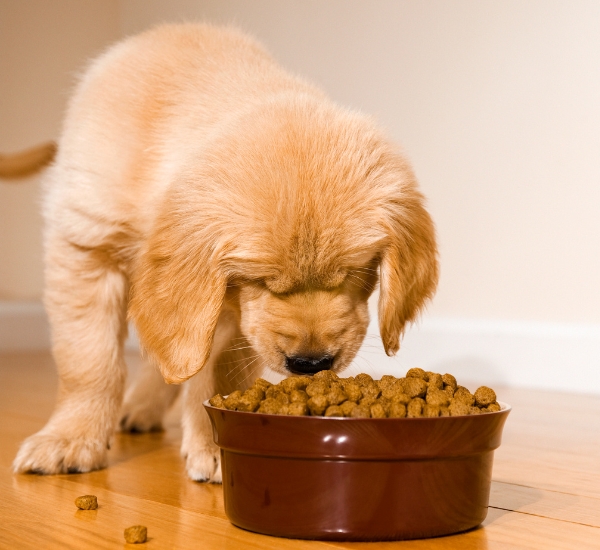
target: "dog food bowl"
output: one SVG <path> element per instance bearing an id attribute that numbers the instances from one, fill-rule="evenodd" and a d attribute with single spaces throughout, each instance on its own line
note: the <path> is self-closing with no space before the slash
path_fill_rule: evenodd
<path id="1" fill-rule="evenodd" d="M 273 536 L 306 539 L 358 541 L 395 540 L 432 537 L 464 531 L 479 525 L 487 515 L 494 451 L 500 444 L 503 427 L 511 407 L 501 402 L 501 411 L 470 416 L 427 418 L 378 419 L 283 416 L 233 411 L 215 408 L 204 402 L 212 423 L 215 443 L 220 447 L 225 511 L 232 524 L 244 529 Z"/>

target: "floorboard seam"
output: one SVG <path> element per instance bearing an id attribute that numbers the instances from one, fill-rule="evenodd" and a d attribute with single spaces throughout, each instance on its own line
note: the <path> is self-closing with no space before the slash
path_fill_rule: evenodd
<path id="1" fill-rule="evenodd" d="M 579 522 L 552 517 L 547 516 L 523 511 L 506 508 L 499 507 L 490 505 L 489 508 L 517 513 L 531 516 L 563 522 L 573 524 L 595 528 L 600 530 L 600 526 Z"/>
<path id="2" fill-rule="evenodd" d="M 600 500 L 600 497 L 592 496 L 581 494 L 573 493 L 540 487 L 536 487 L 518 483 L 495 480 L 492 480 L 493 483 L 498 483 L 520 487 L 528 488 L 533 490 L 537 490 L 544 491 L 576 497 L 580 497 L 592 499 L 596 500 Z"/>

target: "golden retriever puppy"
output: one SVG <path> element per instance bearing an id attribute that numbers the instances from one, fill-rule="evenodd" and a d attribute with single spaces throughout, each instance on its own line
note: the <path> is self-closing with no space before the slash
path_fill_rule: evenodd
<path id="1" fill-rule="evenodd" d="M 70 102 L 55 164 L 49 171 L 45 202 L 46 305 L 52 328 L 53 350 L 61 381 L 56 409 L 46 426 L 24 442 L 13 464 L 16 472 L 60 473 L 105 467 L 109 440 L 119 420 L 126 373 L 123 350 L 128 318 L 136 326 L 142 346 L 152 363 L 126 398 L 121 421 L 124 430 L 147 430 L 160 425 L 162 415 L 177 393 L 172 385 L 187 381 L 183 407 L 183 450 L 189 475 L 196 480 L 220 481 L 219 455 L 201 402 L 218 391 L 224 393 L 255 378 L 266 368 L 285 374 L 345 369 L 359 349 L 368 325 L 367 299 L 379 282 L 379 324 L 386 353 L 395 354 L 407 323 L 414 319 L 435 290 L 438 274 L 434 229 L 407 161 L 370 119 L 336 106 L 317 88 L 281 70 L 257 43 L 236 30 L 189 24 L 160 27 L 117 44 L 91 65 Z"/>

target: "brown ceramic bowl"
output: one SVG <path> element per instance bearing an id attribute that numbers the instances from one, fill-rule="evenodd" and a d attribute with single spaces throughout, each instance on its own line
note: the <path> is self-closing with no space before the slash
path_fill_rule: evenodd
<path id="1" fill-rule="evenodd" d="M 457 417 L 386 419 L 335 418 L 270 415 L 225 410 L 212 407 L 204 402 L 213 426 L 214 440 L 221 450 L 225 512 L 234 525 L 251 531 L 282 537 L 329 540 L 397 540 L 438 536 L 463 531 L 479 525 L 487 515 L 494 450 L 500 445 L 503 426 L 511 408 L 504 403 L 500 412 Z"/>

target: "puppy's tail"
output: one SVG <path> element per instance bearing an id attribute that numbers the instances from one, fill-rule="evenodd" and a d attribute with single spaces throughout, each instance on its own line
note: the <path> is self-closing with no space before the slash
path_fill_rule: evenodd
<path id="1" fill-rule="evenodd" d="M 14 179 L 27 177 L 39 171 L 53 160 L 56 154 L 57 146 L 55 142 L 50 142 L 37 146 L 18 153 L 7 155 L 0 155 L 0 178 L 7 179 Z"/>

